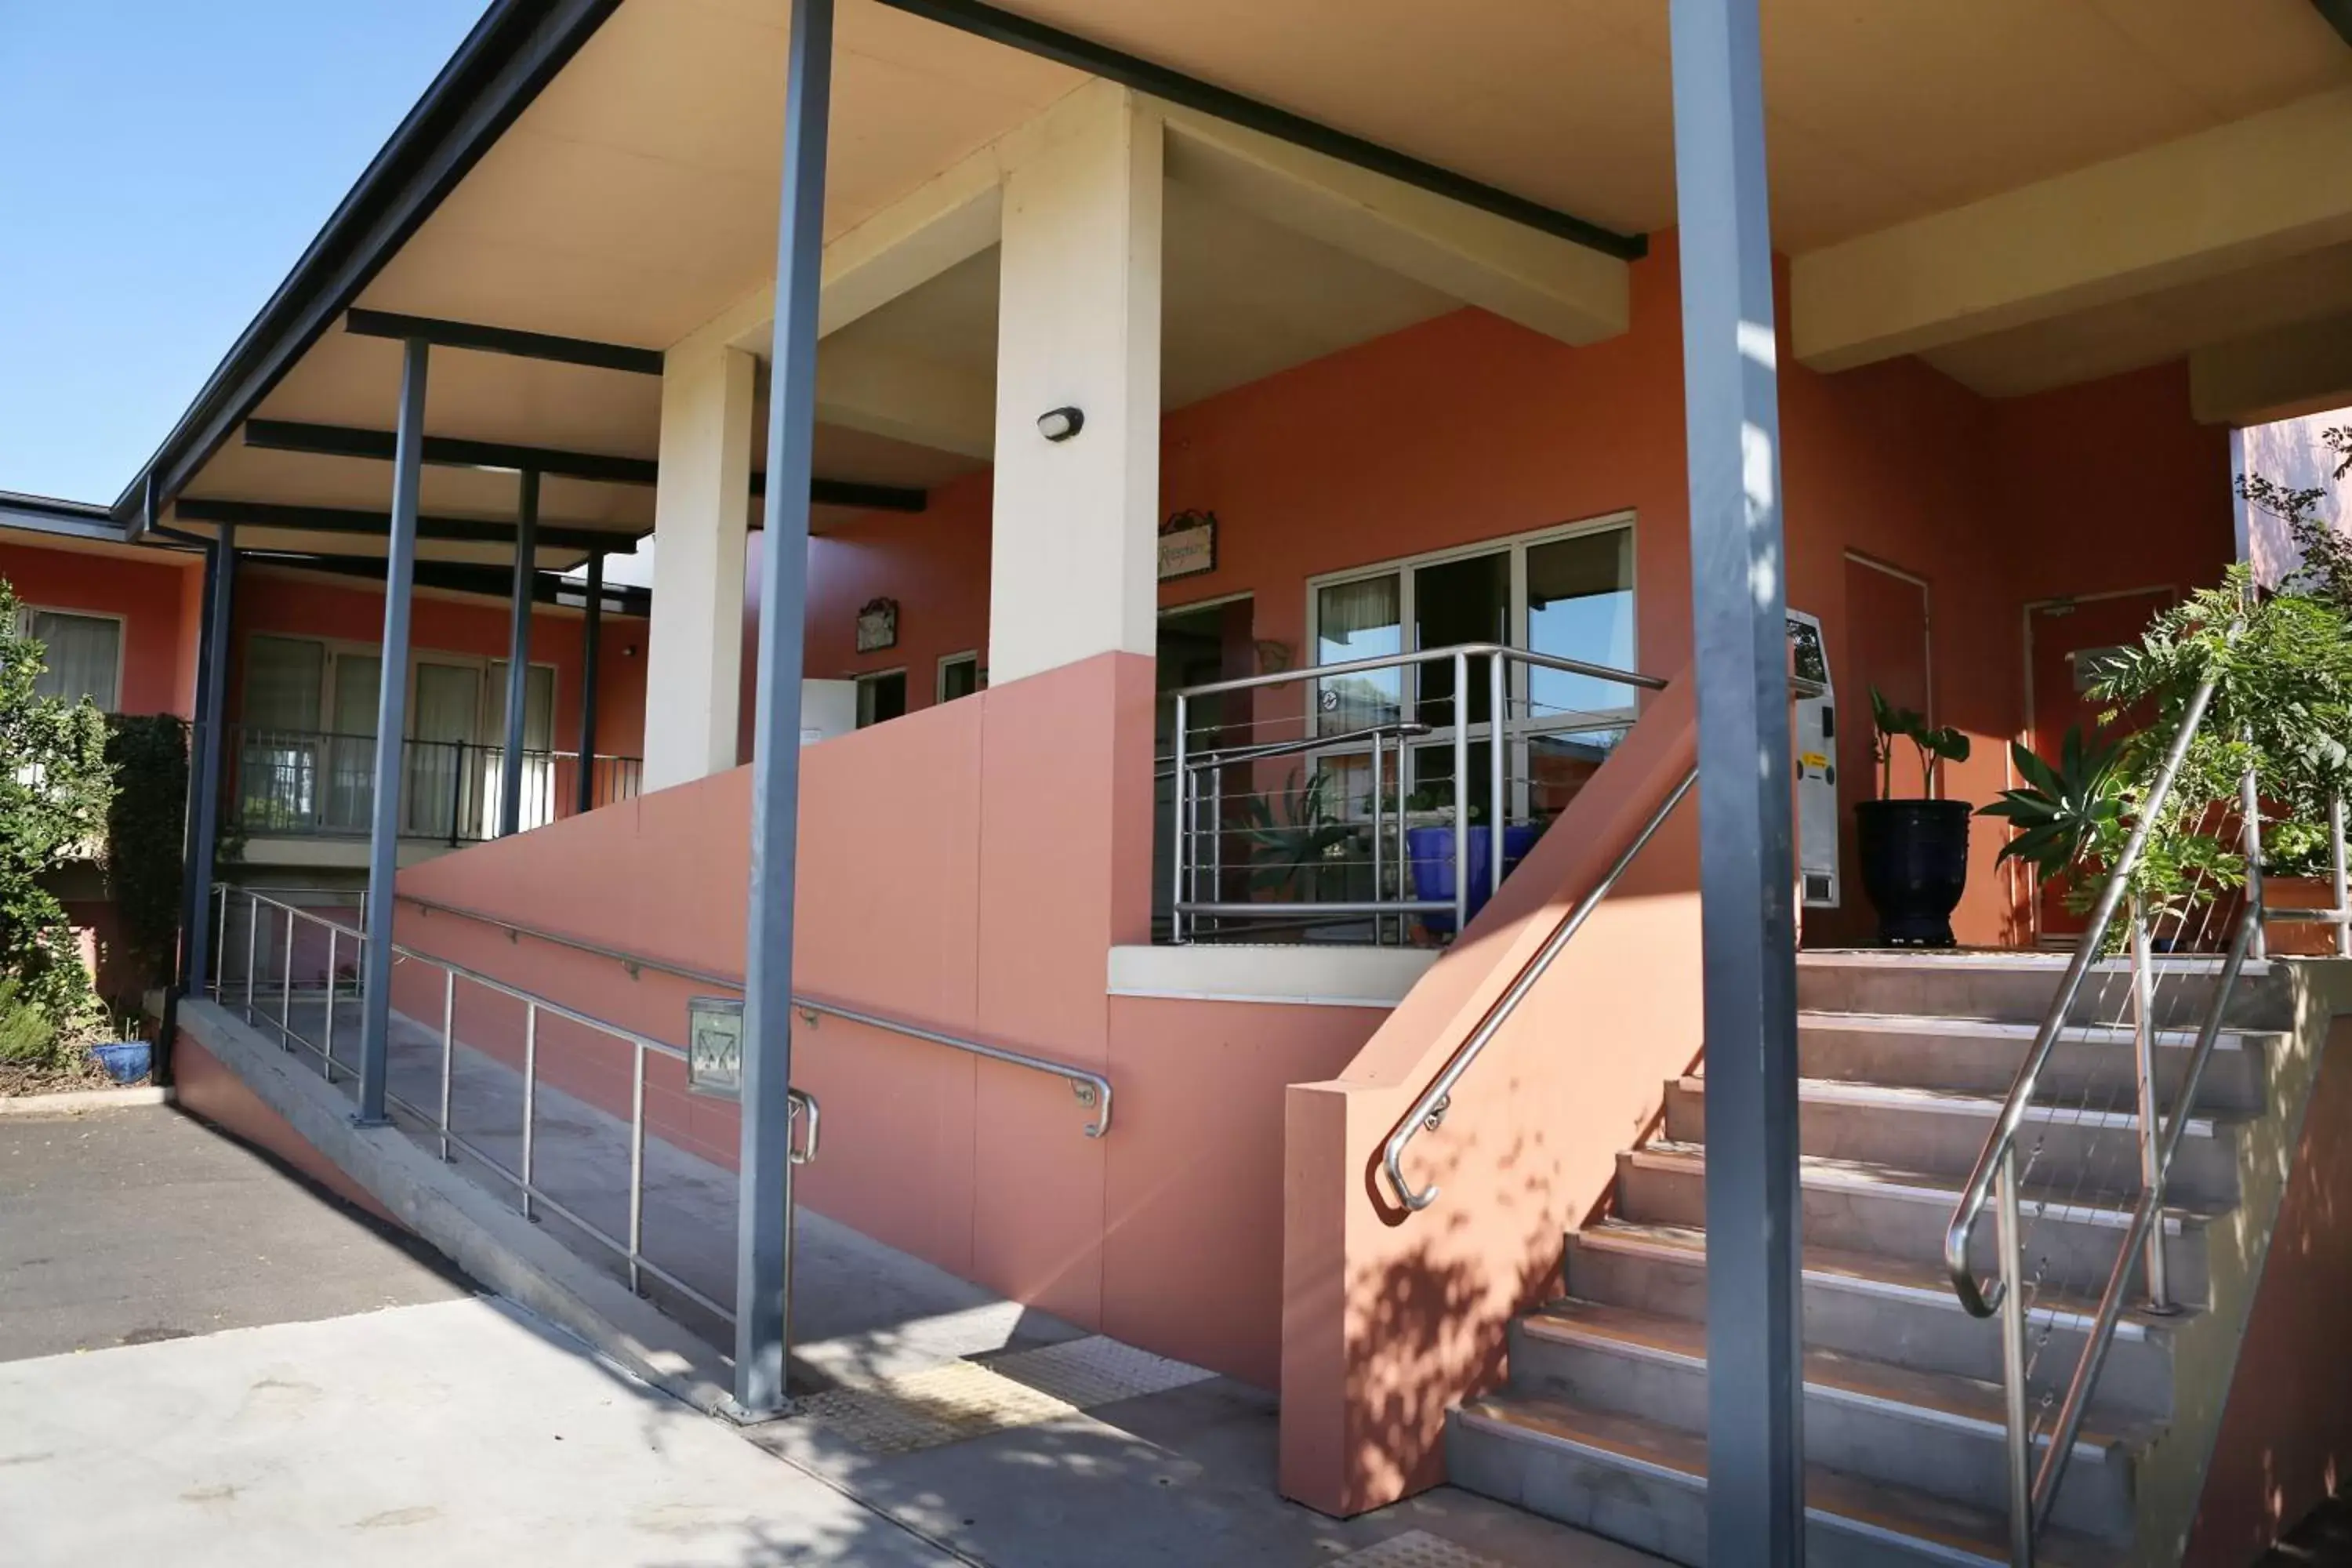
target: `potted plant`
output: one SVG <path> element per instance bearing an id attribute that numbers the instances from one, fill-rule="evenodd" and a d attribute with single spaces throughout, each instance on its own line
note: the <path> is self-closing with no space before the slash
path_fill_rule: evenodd
<path id="1" fill-rule="evenodd" d="M 1246 796 L 1241 803 L 1244 834 L 1251 847 L 1251 883 L 1254 890 L 1274 896 L 1321 898 L 1325 873 L 1333 858 L 1343 856 L 1355 830 L 1331 814 L 1325 800 L 1332 774 L 1319 769 L 1302 784 L 1300 769 L 1292 769 L 1279 800 L 1279 812 L 1258 795 Z"/>
<path id="2" fill-rule="evenodd" d="M 1930 727 L 1923 714 L 1890 704 L 1874 687 L 1871 697 L 1874 724 L 1874 757 L 1879 770 L 1879 798 L 1855 805 L 1862 881 L 1879 916 L 1880 940 L 1891 945 L 1945 947 L 1954 943 L 1949 919 L 1966 887 L 1969 805 L 1940 797 L 1941 770 L 1945 763 L 1965 761 L 1971 751 L 1968 736 L 1950 727 Z M 1919 754 L 1923 797 L 1893 797 L 1895 742 L 1907 741 Z"/>
<path id="3" fill-rule="evenodd" d="M 1405 859 L 1410 870 L 1414 899 L 1426 901 L 1447 901 L 1455 896 L 1454 826 L 1455 806 L 1451 779 L 1441 779 L 1413 791 L 1405 800 Z M 1474 918 L 1490 898 L 1492 846 L 1486 805 L 1474 800 L 1467 808 L 1468 843 L 1467 914 Z M 1541 823 L 1505 823 L 1503 875 L 1507 878 L 1529 851 L 1544 831 Z M 1455 927 L 1452 915 L 1427 911 L 1419 917 L 1423 927 L 1433 935 L 1452 934 Z"/>

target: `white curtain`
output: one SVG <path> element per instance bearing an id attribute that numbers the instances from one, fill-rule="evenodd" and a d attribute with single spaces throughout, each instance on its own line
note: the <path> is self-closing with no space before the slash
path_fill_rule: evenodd
<path id="1" fill-rule="evenodd" d="M 46 645 L 46 670 L 35 684 L 37 694 L 73 702 L 87 698 L 102 710 L 114 711 L 118 705 L 117 676 L 121 646 L 121 623 L 110 618 L 37 610 L 29 615 L 29 634 Z"/>
<path id="2" fill-rule="evenodd" d="M 555 799 L 552 732 L 553 668 L 544 666 L 527 667 L 520 797 L 520 829 L 528 830 L 553 820 Z M 487 700 L 488 725 L 484 734 L 481 795 L 486 803 L 486 826 L 493 830 L 500 820 L 509 670 L 508 660 L 492 661 Z"/>
<path id="3" fill-rule="evenodd" d="M 407 816 L 410 831 L 435 837 L 480 837 L 482 793 L 469 774 L 468 745 L 477 739 L 476 725 L 481 708 L 482 671 L 478 668 L 419 662 L 416 667 L 404 773 L 408 789 Z"/>

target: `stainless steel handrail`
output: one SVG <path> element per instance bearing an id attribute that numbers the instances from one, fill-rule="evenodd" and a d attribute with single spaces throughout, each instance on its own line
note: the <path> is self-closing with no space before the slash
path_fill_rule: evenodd
<path id="1" fill-rule="evenodd" d="M 1383 1153 L 1383 1171 L 1402 1205 L 1417 1213 L 1433 1203 L 1442 1190 L 1435 1184 L 1416 1193 L 1402 1172 L 1402 1159 L 1409 1142 L 1423 1129 L 1435 1130 L 1449 1102 L 1451 1092 L 1585 922 L 1615 887 L 1697 781 L 1696 766 L 1683 777 L 1592 888 L 1564 918 L 1483 1017 L 1464 1044 L 1422 1093 L 1386 1142 Z"/>
<path id="2" fill-rule="evenodd" d="M 1965 1186 L 1948 1226 L 1944 1245 L 1944 1262 L 1960 1303 L 1973 1317 L 1990 1318 L 1999 1309 L 2009 1281 L 1997 1279 L 1990 1289 L 1980 1288 L 1969 1255 L 1973 1231 L 2038 1089 L 2040 1078 L 2060 1036 L 2086 974 L 2105 945 L 2105 935 L 2214 694 L 2215 681 L 2210 678 L 2195 690 L 2136 825 L 2107 879 L 2053 1003 L 2011 1086 L 1999 1120 Z"/>
<path id="3" fill-rule="evenodd" d="M 643 1278 L 653 1277 L 727 1321 L 734 1321 L 731 1310 L 645 1256 L 646 1059 L 649 1053 L 685 1062 L 686 1049 L 575 1009 L 487 974 L 394 942 L 394 956 L 439 971 L 444 977 L 437 1109 L 429 1110 L 387 1089 L 387 1104 L 424 1122 L 437 1140 L 445 1161 L 458 1148 L 517 1188 L 526 1217 L 543 1208 L 623 1258 L 632 1289 L 641 1289 Z M 543 1012 L 611 1037 L 633 1049 L 627 1237 L 617 1237 L 548 1193 L 534 1178 L 537 1017 Z M 337 986 L 333 962 L 341 938 L 349 937 L 357 950 L 369 940 L 363 931 L 244 888 L 223 883 L 217 889 L 224 929 L 231 896 L 243 894 L 248 902 L 247 970 L 242 1003 L 247 1023 L 270 1022 L 286 1051 L 299 1046 L 321 1056 L 323 1074 L 331 1084 L 337 1068 L 332 1044 Z M 520 1171 L 509 1169 L 488 1151 L 456 1130 L 451 1117 L 455 1049 L 455 983 L 461 978 L 525 1005 L 524 1103 Z M 294 931 L 297 919 L 325 928 L 329 934 L 323 1045 L 312 1043 L 292 1026 Z M 281 1013 L 276 1020 L 254 1008 L 256 952 L 260 911 L 264 905 L 285 914 L 284 973 L 280 982 Z M 786 1156 L 796 1166 L 816 1161 L 821 1142 L 821 1110 L 815 1097 L 797 1088 L 788 1089 L 789 1115 L 803 1126 L 803 1141 Z M 228 989 L 216 969 L 212 994 L 226 1007 Z"/>
<path id="4" fill-rule="evenodd" d="M 1101 1073 L 853 1008 L 803 994 L 794 994 L 792 1003 L 813 1025 L 815 1016 L 828 1016 L 1061 1079 L 1071 1084 L 1079 1104 L 1097 1110 L 1096 1121 L 1081 1131 L 1089 1139 L 1104 1137 L 1111 1125 L 1112 1089 L 1109 1079 Z M 585 939 L 518 923 L 481 911 L 406 893 L 395 893 L 395 899 L 428 912 L 443 913 L 621 963 L 633 973 L 647 969 L 708 985 L 740 992 L 743 978 L 633 952 Z"/>
<path id="5" fill-rule="evenodd" d="M 1494 642 L 1472 642 L 1236 678 L 1187 687 L 1172 694 L 1190 699 L 1232 691 L 1322 679 L 1354 673 L 1468 658 L 1498 656 L 1540 668 L 1653 690 L 1664 690 L 1669 682 L 1663 678 Z"/>

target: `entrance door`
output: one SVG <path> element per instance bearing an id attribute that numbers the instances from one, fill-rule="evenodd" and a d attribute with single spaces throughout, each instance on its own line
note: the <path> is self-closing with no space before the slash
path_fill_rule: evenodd
<path id="1" fill-rule="evenodd" d="M 1254 601 L 1246 597 L 1162 613 L 1158 623 L 1156 661 L 1155 758 L 1172 759 L 1175 737 L 1173 693 L 1187 687 L 1254 674 Z M 1171 931 L 1172 910 L 1174 778 L 1165 760 L 1155 770 L 1153 904 L 1154 937 L 1163 940 Z M 1241 713 L 1244 729 L 1251 698 L 1249 692 L 1196 700 L 1188 704 L 1186 745 L 1193 754 L 1226 742 L 1227 712 Z M 1242 728 L 1229 738 L 1235 744 L 1243 739 Z"/>
<path id="2" fill-rule="evenodd" d="M 1888 564 L 1850 554 L 1845 561 L 1843 659 L 1834 668 L 1839 692 L 1837 750 L 1840 854 L 1845 891 L 1839 910 L 1807 910 L 1804 932 L 1810 946 L 1857 943 L 1874 941 L 1877 919 L 1862 887 L 1854 805 L 1876 798 L 1881 783 L 1874 756 L 1874 729 L 1869 693 L 1874 689 L 1892 704 L 1934 717 L 1930 595 L 1925 579 Z M 1924 788 L 1915 752 L 1906 744 L 1895 749 L 1892 795 L 1897 797 L 1919 795 Z"/>
<path id="3" fill-rule="evenodd" d="M 2055 760 L 2069 727 L 2079 726 L 2086 739 L 2103 738 L 2097 721 L 2102 706 L 2088 697 L 2087 689 L 2095 681 L 2104 654 L 2137 643 L 2153 616 L 2178 602 L 2179 593 L 2169 586 L 2029 605 L 2026 612 L 2029 679 L 2029 742 L 2039 756 Z M 2069 883 L 2062 877 L 2045 885 L 2035 900 L 2035 935 L 2043 944 L 2070 943 L 2084 928 L 2085 921 L 2064 907 Z M 2116 727 L 2126 732 L 2135 726 L 2127 719 Z"/>

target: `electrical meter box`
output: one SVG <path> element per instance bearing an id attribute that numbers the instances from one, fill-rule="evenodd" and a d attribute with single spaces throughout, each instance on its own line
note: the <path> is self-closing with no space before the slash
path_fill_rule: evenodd
<path id="1" fill-rule="evenodd" d="M 1797 859 L 1806 907 L 1837 908 L 1841 898 L 1837 775 L 1837 717 L 1835 693 L 1818 616 L 1792 608 L 1786 613 L 1792 678 L 1819 687 L 1818 694 L 1801 690 L 1793 705 L 1793 785 L 1797 799 Z"/>

